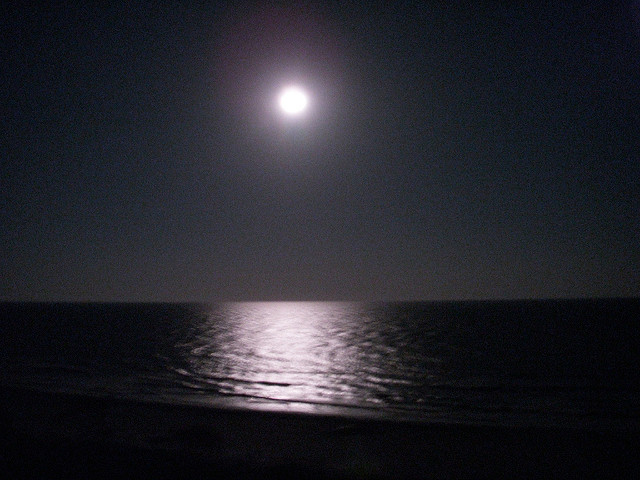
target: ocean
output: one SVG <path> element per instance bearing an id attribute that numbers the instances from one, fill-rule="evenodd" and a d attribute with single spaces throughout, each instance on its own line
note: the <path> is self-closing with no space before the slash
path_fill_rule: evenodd
<path id="1" fill-rule="evenodd" d="M 0 386 L 108 398 L 124 398 L 162 404 L 192 405 L 251 410 L 299 412 L 472 425 L 539 426 L 638 430 L 640 413 L 640 299 L 559 300 L 365 303 L 335 302 L 250 302 L 199 304 L 141 303 L 0 303 Z"/>

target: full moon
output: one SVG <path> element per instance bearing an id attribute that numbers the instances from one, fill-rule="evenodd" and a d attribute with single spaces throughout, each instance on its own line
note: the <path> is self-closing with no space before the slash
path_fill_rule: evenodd
<path id="1" fill-rule="evenodd" d="M 302 113 L 307 108 L 309 100 L 307 94 L 301 89 L 297 87 L 288 87 L 283 89 L 279 97 L 279 105 L 283 112 L 289 115 L 297 115 Z"/>

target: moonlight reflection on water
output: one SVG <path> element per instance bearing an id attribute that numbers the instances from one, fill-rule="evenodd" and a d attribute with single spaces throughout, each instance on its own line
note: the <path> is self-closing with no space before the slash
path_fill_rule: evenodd
<path id="1" fill-rule="evenodd" d="M 375 415 L 386 417 L 470 422 L 529 423 L 553 425 L 584 425 L 584 418 L 593 418 L 594 425 L 637 424 L 638 400 L 638 319 L 640 308 L 637 300 L 606 300 L 418 303 L 412 302 L 340 303 L 311 302 L 194 304 L 64 304 L 6 303 L 0 305 L 3 333 L 0 337 L 0 384 L 52 391 L 237 408 Z"/>
<path id="2" fill-rule="evenodd" d="M 359 303 L 266 302 L 262 303 L 229 303 L 209 312 L 205 320 L 197 329 L 198 333 L 190 344 L 186 359 L 190 370 L 189 374 L 198 387 L 212 388 L 218 393 L 286 401 L 298 401 L 349 405 L 367 403 L 373 405 L 384 403 L 380 394 L 384 392 L 383 378 L 397 360 L 389 349 L 382 351 L 374 346 L 371 339 L 363 341 L 362 333 L 369 320 Z"/>

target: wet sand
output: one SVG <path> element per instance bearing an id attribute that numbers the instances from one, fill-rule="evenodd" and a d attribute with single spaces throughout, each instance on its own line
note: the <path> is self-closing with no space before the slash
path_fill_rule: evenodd
<path id="1" fill-rule="evenodd" d="M 115 400 L 64 394 L 38 393 L 23 389 L 5 389 L 0 394 L 0 427 L 2 431 L 0 467 L 13 478 L 102 478 L 118 476 L 124 478 L 413 478 L 602 478 L 606 477 L 637 478 L 640 474 L 640 432 L 633 430 L 603 430 L 564 428 L 477 426 L 420 423 L 280 412 L 268 412 L 152 404 L 138 401 Z"/>

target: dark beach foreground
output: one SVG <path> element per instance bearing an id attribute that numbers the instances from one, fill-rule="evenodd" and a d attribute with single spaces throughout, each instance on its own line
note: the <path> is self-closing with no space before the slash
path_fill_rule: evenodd
<path id="1" fill-rule="evenodd" d="M 0 415 L 2 431 L 1 468 L 13 478 L 100 478 L 104 477 L 183 478 L 488 478 L 544 477 L 638 478 L 640 434 L 634 430 L 601 430 L 565 428 L 480 426 L 436 424 L 303 414 L 266 412 L 171 405 L 4 388 L 1 395 Z"/>

